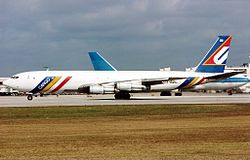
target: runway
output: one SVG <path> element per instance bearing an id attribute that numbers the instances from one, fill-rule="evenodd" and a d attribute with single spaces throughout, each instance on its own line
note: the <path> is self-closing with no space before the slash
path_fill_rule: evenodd
<path id="1" fill-rule="evenodd" d="M 57 97 L 56 95 L 52 95 L 43 97 L 34 97 L 33 101 L 28 101 L 25 96 L 4 96 L 0 97 L 0 107 L 36 107 L 57 106 L 79 106 L 102 105 L 129 105 L 152 104 L 219 104 L 242 103 L 250 103 L 250 94 L 237 94 L 229 96 L 230 95 L 216 93 L 212 94 L 196 93 L 184 93 L 184 95 L 180 97 L 170 96 L 172 97 L 161 97 L 156 94 L 148 93 L 146 94 L 133 94 L 131 100 L 115 100 L 112 95 L 90 95 L 92 96 L 84 95 L 61 95 Z"/>

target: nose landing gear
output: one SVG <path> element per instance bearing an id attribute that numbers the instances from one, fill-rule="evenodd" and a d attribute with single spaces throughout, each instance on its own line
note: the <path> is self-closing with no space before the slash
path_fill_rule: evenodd
<path id="1" fill-rule="evenodd" d="M 30 93 L 27 97 L 27 98 L 29 101 L 33 100 L 33 95 L 31 94 Z"/>

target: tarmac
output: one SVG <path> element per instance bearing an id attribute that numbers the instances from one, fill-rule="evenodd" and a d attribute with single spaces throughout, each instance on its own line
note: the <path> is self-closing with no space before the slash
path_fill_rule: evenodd
<path id="1" fill-rule="evenodd" d="M 31 101 L 27 100 L 26 96 L 0 96 L 0 107 L 36 107 L 59 106 L 81 106 L 102 105 L 132 105 L 155 104 L 221 104 L 244 103 L 250 103 L 250 94 L 238 94 L 230 95 L 218 93 L 184 93 L 183 96 L 173 96 L 165 97 L 159 96 L 159 93 L 147 93 L 143 94 L 133 94 L 130 100 L 115 100 L 113 95 L 63 95 L 55 96 L 57 95 L 52 95 L 41 97 L 36 97 Z"/>

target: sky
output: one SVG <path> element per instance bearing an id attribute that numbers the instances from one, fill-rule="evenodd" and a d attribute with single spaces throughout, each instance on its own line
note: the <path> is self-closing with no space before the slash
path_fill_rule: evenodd
<path id="1" fill-rule="evenodd" d="M 88 51 L 97 51 L 110 61 L 118 70 L 158 70 L 162 68 L 170 66 L 172 70 L 185 70 L 186 67 L 196 66 L 216 40 L 218 35 L 233 35 L 228 62 L 228 65 L 239 65 L 250 62 L 250 17 L 250 0 L 70 0 L 0 0 L 0 76 L 9 76 L 13 74 L 25 71 L 44 70 L 44 67 L 48 67 L 52 70 L 93 70 L 88 55 Z"/>

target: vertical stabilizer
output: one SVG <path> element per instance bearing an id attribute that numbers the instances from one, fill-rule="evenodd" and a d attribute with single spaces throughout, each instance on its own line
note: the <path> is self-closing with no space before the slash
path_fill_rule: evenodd
<path id="1" fill-rule="evenodd" d="M 196 68 L 195 72 L 199 72 L 216 73 L 220 73 L 224 72 L 225 67 L 227 60 L 230 46 L 230 42 L 231 42 L 232 37 L 231 35 L 229 36 L 218 36 L 218 38 L 214 44 Z"/>
<path id="2" fill-rule="evenodd" d="M 95 71 L 117 71 L 110 63 L 97 52 L 88 52 L 89 55 L 93 66 Z"/>

